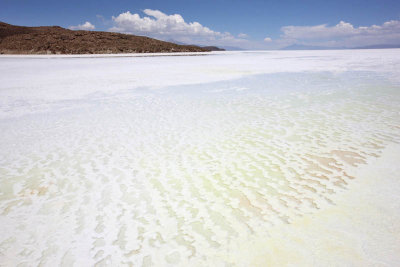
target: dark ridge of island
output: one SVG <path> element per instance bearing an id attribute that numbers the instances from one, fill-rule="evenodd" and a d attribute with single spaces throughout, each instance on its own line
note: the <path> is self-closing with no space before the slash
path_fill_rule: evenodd
<path id="1" fill-rule="evenodd" d="M 0 21 L 0 54 L 101 54 L 134 53 L 189 52 L 207 52 L 212 50 L 210 49 L 192 45 L 180 45 L 169 42 L 162 41 L 147 37 L 127 34 L 108 32 L 93 31 L 71 30 L 56 26 L 27 27 L 11 25 Z"/>

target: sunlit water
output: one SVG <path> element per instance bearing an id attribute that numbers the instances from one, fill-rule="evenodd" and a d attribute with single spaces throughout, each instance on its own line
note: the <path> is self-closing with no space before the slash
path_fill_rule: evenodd
<path id="1" fill-rule="evenodd" d="M 400 141 L 400 84 L 384 75 L 369 71 L 303 72 L 250 75 L 243 78 L 192 85 L 169 86 L 156 89 L 143 88 L 90 94 L 78 100 L 65 100 L 29 107 L 30 111 L 0 120 L 0 225 L 0 259 L 7 265 L 33 266 L 40 263 L 49 266 L 75 264 L 79 266 L 100 265 L 166 266 L 195 264 L 200 266 L 234 264 L 219 255 L 229 255 L 233 243 L 256 236 L 268 238 L 269 231 L 276 225 L 289 224 L 297 218 L 334 204 L 332 196 L 342 193 L 355 178 L 352 170 L 367 163 L 370 158 L 380 156 L 384 148 Z M 3 112 L 28 108 L 22 103 L 7 104 Z"/>

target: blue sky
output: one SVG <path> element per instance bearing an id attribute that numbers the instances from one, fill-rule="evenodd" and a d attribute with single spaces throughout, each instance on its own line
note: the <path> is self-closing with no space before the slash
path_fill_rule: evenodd
<path id="1" fill-rule="evenodd" d="M 375 44 L 380 42 L 400 44 L 400 1 L 387 0 L 375 1 L 370 0 L 326 1 L 303 0 L 272 1 L 250 0 L 246 1 L 226 0 L 203 1 L 195 0 L 175 0 L 171 1 L 151 0 L 144 1 L 124 0 L 107 1 L 103 0 L 89 1 L 78 1 L 72 0 L 64 1 L 0 0 L 0 20 L 12 24 L 32 26 L 45 25 L 57 25 L 79 29 L 115 31 L 149 36 L 165 40 L 173 40 L 189 43 L 226 45 L 257 49 L 268 48 L 277 48 L 296 43 L 300 44 L 326 46 L 355 46 Z M 197 21 L 200 25 L 192 25 Z"/>

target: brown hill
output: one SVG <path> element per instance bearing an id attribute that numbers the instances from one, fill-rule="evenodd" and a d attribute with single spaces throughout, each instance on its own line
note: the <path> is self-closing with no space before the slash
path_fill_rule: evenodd
<path id="1" fill-rule="evenodd" d="M 28 27 L 11 25 L 6 23 L 0 22 L 0 54 L 91 54 L 126 53 L 180 52 L 203 52 L 211 50 L 191 45 L 180 45 L 172 43 L 141 36 L 117 33 L 92 31 L 78 31 L 70 30 L 57 26 Z"/>

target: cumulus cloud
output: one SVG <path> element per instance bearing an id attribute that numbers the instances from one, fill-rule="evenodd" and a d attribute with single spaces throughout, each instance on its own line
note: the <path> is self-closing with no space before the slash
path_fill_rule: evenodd
<path id="1" fill-rule="evenodd" d="M 400 44 L 400 21 L 396 20 L 392 20 L 379 25 L 365 26 L 355 27 L 351 24 L 347 22 L 341 21 L 337 24 L 333 26 L 329 26 L 325 24 L 313 26 L 287 26 L 280 28 L 284 35 L 280 36 L 284 39 L 289 39 L 305 43 L 322 44 L 328 44 L 336 46 L 353 46 L 379 44 Z"/>
<path id="2" fill-rule="evenodd" d="M 273 40 L 269 37 L 265 37 L 267 38 L 264 38 L 264 42 L 270 42 Z"/>
<path id="3" fill-rule="evenodd" d="M 248 35 L 244 33 L 239 33 L 238 36 L 238 38 L 244 38 L 242 39 L 248 38 Z"/>
<path id="4" fill-rule="evenodd" d="M 138 13 L 133 14 L 128 11 L 112 17 L 114 25 L 113 27 L 109 29 L 110 31 L 126 33 L 138 35 L 143 35 L 164 40 L 172 40 L 192 44 L 202 44 L 206 45 L 210 44 L 217 45 L 229 45 L 246 42 L 246 40 L 236 38 L 231 34 L 227 32 L 221 32 L 215 31 L 197 22 L 186 22 L 181 15 L 178 14 L 168 15 L 158 10 L 146 9 L 142 11 L 146 16 L 141 17 Z"/>
<path id="5" fill-rule="evenodd" d="M 112 18 L 115 24 L 115 26 L 109 30 L 142 35 L 149 35 L 159 37 L 168 37 L 193 36 L 200 36 L 208 38 L 214 38 L 224 36 L 224 34 L 210 29 L 197 22 L 193 22 L 189 23 L 185 22 L 182 16 L 178 14 L 168 15 L 158 10 L 146 9 L 142 12 L 148 16 L 140 17 L 140 14 L 133 14 L 128 11 Z"/>
<path id="6" fill-rule="evenodd" d="M 94 30 L 95 28 L 95 26 L 89 22 L 87 21 L 83 24 L 82 24 L 75 26 L 70 26 L 69 29 L 74 30 Z"/>

